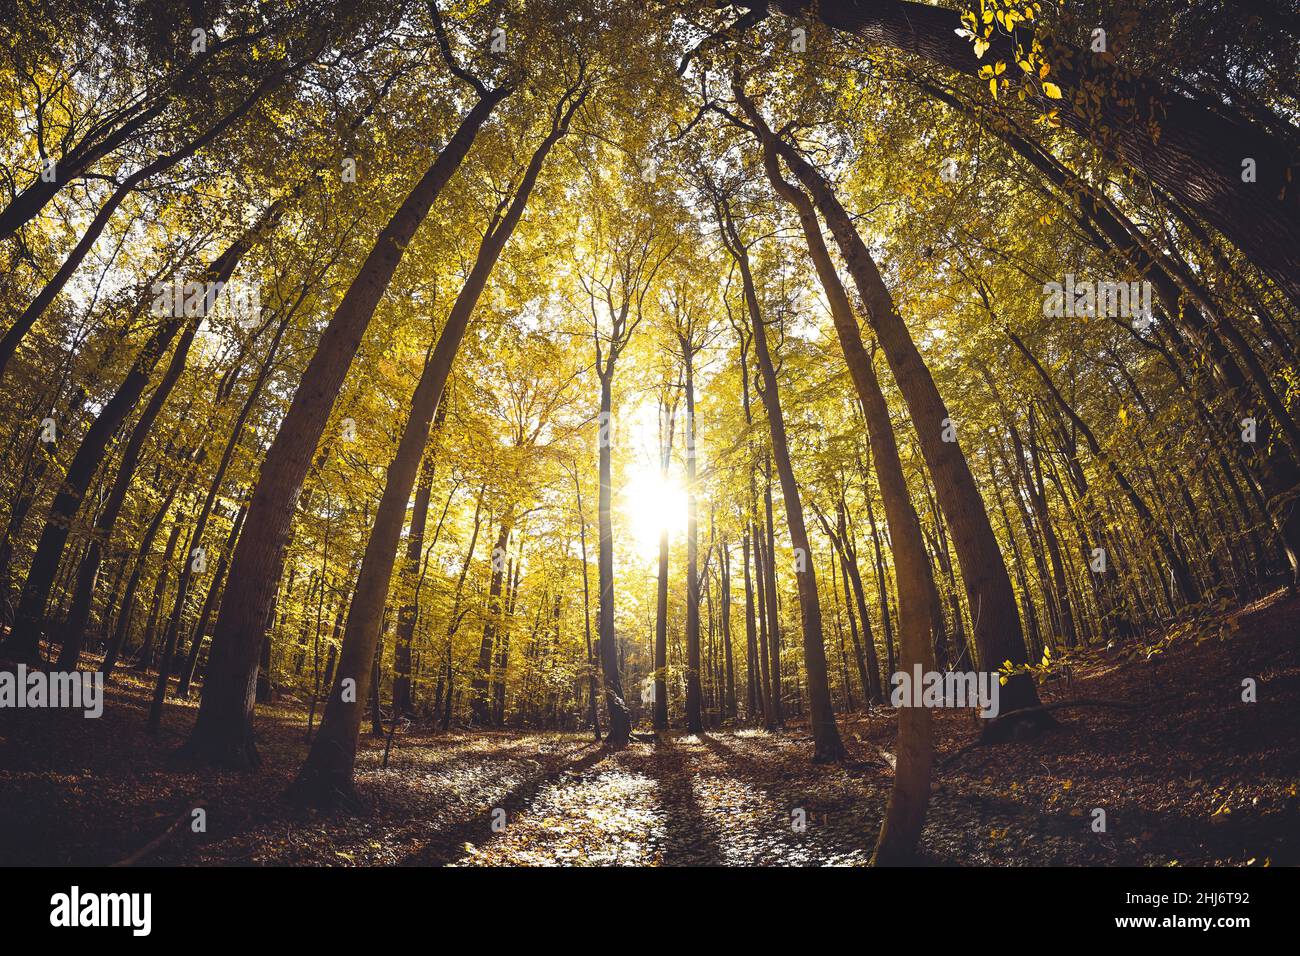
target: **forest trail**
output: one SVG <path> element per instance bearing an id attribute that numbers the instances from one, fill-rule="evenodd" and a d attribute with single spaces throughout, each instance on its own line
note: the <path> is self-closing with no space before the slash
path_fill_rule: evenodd
<path id="1" fill-rule="evenodd" d="M 887 708 L 839 718 L 850 758 L 838 765 L 813 765 L 807 728 L 795 723 L 778 733 L 725 727 L 696 736 L 675 733 L 610 754 L 585 735 L 505 731 L 434 733 L 418 724 L 397 735 L 385 770 L 382 740 L 364 735 L 357 782 L 371 809 L 360 816 L 298 815 L 277 800 L 305 751 L 305 712 L 295 701 L 264 708 L 259 723 L 265 766 L 257 774 L 196 772 L 172 767 L 167 759 L 193 718 L 193 707 L 170 707 L 160 738 L 145 735 L 146 682 L 131 674 L 109 689 L 104 715 L 75 736 L 60 731 L 67 714 L 8 712 L 0 726 L 0 862 L 112 863 L 146 846 L 189 804 L 207 807 L 208 833 L 166 842 L 147 862 L 180 864 L 455 865 L 853 865 L 867 862 L 892 779 L 880 750 L 892 750 L 896 722 Z M 1300 600 L 1277 593 L 1226 619 L 1218 632 L 1172 644 L 1152 661 L 1132 650 L 1098 651 L 1077 667 L 1070 688 L 1047 682 L 1046 700 L 1103 697 L 1142 704 L 1144 709 L 1061 711 L 1062 728 L 1036 741 L 967 749 L 979 730 L 971 714 L 937 711 L 938 781 L 921 843 L 923 859 L 934 864 L 1103 865 L 1300 864 L 1300 643 L 1296 639 Z M 1258 703 L 1242 703 L 1239 683 L 1247 676 L 1257 681 Z M 1096 807 L 1108 814 L 1105 834 L 1091 829 Z"/>
<path id="2" fill-rule="evenodd" d="M 466 844 L 456 866 L 601 864 L 626 865 L 829 865 L 865 862 L 869 854 L 856 821 L 879 815 L 888 780 L 869 766 L 850 764 L 821 773 L 806 767 L 808 739 L 742 731 L 668 737 L 657 743 L 638 743 L 595 764 L 562 772 L 510 819 L 504 831 L 478 845 Z"/>

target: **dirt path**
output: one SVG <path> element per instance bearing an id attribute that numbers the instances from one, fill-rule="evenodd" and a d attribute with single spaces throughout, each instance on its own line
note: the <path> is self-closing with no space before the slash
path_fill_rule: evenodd
<path id="1" fill-rule="evenodd" d="M 639 743 L 598 762 L 560 774 L 519 811 L 509 816 L 501 834 L 487 834 L 463 854 L 456 865 L 562 865 L 566 864 L 693 865 L 849 864 L 866 861 L 862 821 L 877 816 L 885 779 L 882 773 L 852 765 L 790 775 L 788 763 L 807 764 L 805 740 L 745 731 L 669 737 L 657 744 Z"/>

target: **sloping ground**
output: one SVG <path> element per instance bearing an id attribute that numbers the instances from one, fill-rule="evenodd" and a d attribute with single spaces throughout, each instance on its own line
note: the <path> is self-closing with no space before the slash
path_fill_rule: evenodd
<path id="1" fill-rule="evenodd" d="M 881 751 L 893 750 L 894 720 L 887 709 L 841 721 L 850 757 L 842 766 L 813 766 L 806 731 L 796 725 L 779 734 L 731 728 L 634 745 L 611 756 L 582 736 L 510 733 L 432 734 L 418 727 L 395 738 L 387 770 L 381 768 L 383 741 L 364 737 L 358 785 L 373 806 L 366 816 L 329 818 L 288 812 L 277 799 L 305 753 L 305 712 L 287 705 L 258 711 L 264 769 L 254 775 L 173 769 L 167 760 L 193 719 L 194 705 L 172 705 L 157 738 L 144 734 L 147 685 L 130 675 L 109 690 L 103 718 L 91 721 L 70 713 L 0 710 L 0 862 L 26 864 L 111 863 L 144 848 L 194 805 L 207 809 L 207 833 L 194 835 L 184 826 L 147 856 L 152 863 L 217 864 L 698 865 L 853 864 L 866 862 L 889 790 L 891 773 Z M 1292 865 L 1300 863 L 1300 600 L 1278 594 L 1247 608 L 1209 638 L 1185 637 L 1151 660 L 1120 650 L 1094 653 L 1044 689 L 1044 699 L 1107 698 L 1142 705 L 1137 709 L 1058 710 L 1061 728 L 1034 741 L 977 747 L 978 719 L 968 713 L 936 711 L 940 767 L 921 851 L 927 862 L 945 865 Z M 1242 680 L 1256 681 L 1258 702 L 1242 702 Z M 1096 809 L 1105 810 L 1105 833 L 1093 830 Z"/>

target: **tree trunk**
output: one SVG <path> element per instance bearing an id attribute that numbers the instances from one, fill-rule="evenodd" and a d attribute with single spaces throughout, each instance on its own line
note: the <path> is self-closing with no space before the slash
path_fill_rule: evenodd
<path id="1" fill-rule="evenodd" d="M 161 527 L 182 484 L 183 476 L 176 476 L 163 502 L 146 528 L 137 551 L 135 563 L 122 600 L 113 634 L 107 646 L 102 668 L 106 682 L 110 679 L 129 634 L 132 615 L 134 610 L 135 594 L 147 563 L 154 539 Z"/>
<path id="2" fill-rule="evenodd" d="M 476 670 L 471 684 L 471 715 L 476 726 L 485 727 L 492 725 L 491 692 L 491 679 L 494 652 L 502 630 L 503 609 L 501 596 L 507 573 L 507 555 L 512 529 L 513 520 L 508 508 L 492 553 L 492 574 L 485 617 Z"/>
<path id="3" fill-rule="evenodd" d="M 598 553 L 599 602 L 598 623 L 598 638 L 609 726 L 605 744 L 610 750 L 627 746 L 631 730 L 630 714 L 624 699 L 620 673 L 615 630 L 612 506 L 612 476 L 611 443 L 608 435 L 603 435 L 599 443 L 599 476 L 600 484 L 598 510 L 599 548 Z M 600 413 L 602 422 L 611 422 L 613 357 L 611 353 L 609 371 L 601 375 Z"/>
<path id="4" fill-rule="evenodd" d="M 258 765 L 252 722 L 257 669 L 267 612 L 273 600 L 289 528 L 304 480 L 346 374 L 374 312 L 415 233 L 433 203 L 466 154 L 477 132 L 508 91 L 497 91 L 478 100 L 444 148 L 383 229 L 319 341 L 283 421 L 265 457 L 249 508 L 249 517 L 232 558 L 227 589 L 215 624 L 203 696 L 196 723 L 184 749 L 185 755 L 202 762 L 238 768 Z"/>
<path id="5" fill-rule="evenodd" d="M 720 546 L 720 554 L 721 558 L 719 568 L 721 594 L 720 598 L 721 632 L 724 655 L 724 716 L 734 720 L 737 715 L 737 703 L 731 634 L 731 578 L 730 555 L 728 543 L 724 538 Z"/>
<path id="6" fill-rule="evenodd" d="M 187 351 L 197 326 L 182 319 L 169 319 L 158 327 L 143 348 L 111 399 L 106 403 L 80 443 L 51 506 L 22 590 L 14 629 L 4 649 L 14 659 L 34 660 L 38 654 L 46 608 L 67 540 L 88 489 L 113 437 L 135 405 L 147 385 L 153 369 L 184 324 L 188 327 L 177 348 Z"/>
<path id="7" fill-rule="evenodd" d="M 849 216 L 823 176 L 789 145 L 773 136 L 773 145 L 803 184 L 830 226 L 908 408 L 948 526 L 952 533 L 975 626 L 975 642 L 983 669 L 992 670 L 1008 660 L 1013 666 L 1027 663 L 1019 612 L 1004 561 L 983 502 L 955 432 L 956 427 L 874 261 Z M 1011 677 L 1000 692 L 1004 710 L 1019 710 L 1039 705 L 1032 678 L 1022 674 Z M 1027 717 L 1029 723 L 1046 725 L 1051 719 L 1040 712 Z"/>
<path id="8" fill-rule="evenodd" d="M 1200 601 L 1200 591 L 1184 559 L 1177 552 L 1163 526 L 1157 522 L 1149 507 L 1111 456 L 1103 450 L 1088 426 L 1065 400 L 1046 371 L 1017 335 L 1008 328 L 1007 335 L 1035 369 L 1054 400 L 1083 436 L 1093 456 L 1099 460 L 1122 490 L 1144 526 L 1144 531 L 1154 537 L 1174 577 L 1175 582 L 1184 600 L 1190 605 Z"/>
<path id="9" fill-rule="evenodd" d="M 758 363 L 764 386 L 760 394 L 767 414 L 774 458 L 781 486 L 787 521 L 795 556 L 796 583 L 799 596 L 811 728 L 814 741 L 814 762 L 833 762 L 844 758 L 844 749 L 836 724 L 831 699 L 823 640 L 821 612 L 813 559 L 797 483 L 790 458 L 784 417 L 779 398 L 776 372 L 767 343 L 766 332 L 748 262 L 747 254 L 731 224 L 729 212 L 722 211 L 728 246 L 740 269 Z M 774 578 L 774 567 L 769 567 L 769 577 Z"/>
<path id="10" fill-rule="evenodd" d="M 600 742 L 601 736 L 597 695 L 597 665 L 591 639 L 588 560 L 586 542 L 586 521 L 582 503 L 581 486 L 575 469 L 573 473 L 580 529 L 580 552 L 582 565 L 584 630 L 586 647 L 588 698 L 588 717 L 595 740 Z"/>
<path id="11" fill-rule="evenodd" d="M 297 802 L 327 807 L 354 800 L 353 776 L 362 705 L 366 692 L 400 536 L 417 469 L 427 444 L 434 415 L 446 381 L 477 302 L 505 245 L 522 215 L 549 151 L 568 130 L 568 124 L 583 98 L 569 93 L 557 108 L 550 131 L 535 150 L 506 212 L 491 224 L 480 245 L 475 262 L 454 304 L 413 394 L 409 416 L 387 475 L 385 486 L 366 547 L 348 617 L 338 671 L 317 736 L 289 795 Z M 342 682 L 350 678 L 356 681 L 356 700 L 346 701 L 341 692 Z"/>
<path id="12" fill-rule="evenodd" d="M 232 523 L 231 529 L 221 553 L 202 609 L 192 635 L 189 649 L 181 672 L 176 694 L 177 698 L 188 699 L 198 659 L 209 621 L 224 580 L 230 557 L 247 513 L 247 505 L 243 504 Z"/>
<path id="13" fill-rule="evenodd" d="M 411 686 L 411 651 L 419 609 L 418 601 L 413 599 L 399 608 L 394 659 L 393 707 L 396 716 L 406 716 L 412 709 Z M 409 585 L 419 573 L 430 501 L 434 468 L 432 458 L 427 456 L 422 465 L 416 491 L 409 530 L 403 571 Z"/>
<path id="14" fill-rule="evenodd" d="M 104 550 L 110 540 L 114 526 L 132 482 L 143 446 L 153 424 L 182 372 L 197 325 L 190 325 L 174 352 L 167 371 L 134 426 L 121 458 L 113 484 L 101 508 L 84 555 L 78 566 L 71 608 L 63 627 L 63 641 L 56 669 L 71 672 L 77 669 L 84 644 L 85 631 L 90 615 Z"/>
<path id="15" fill-rule="evenodd" d="M 781 659 L 781 633 L 775 562 L 775 537 L 774 530 L 770 455 L 765 455 L 765 471 L 764 504 L 765 523 L 761 532 L 763 539 L 763 571 L 762 580 L 766 598 L 767 631 L 770 668 L 772 718 L 776 726 L 782 726 L 784 718 Z"/>
<path id="16" fill-rule="evenodd" d="M 656 592 L 656 610 L 653 666 L 654 696 L 652 715 L 652 726 L 656 731 L 667 730 L 669 726 L 667 670 L 667 627 L 669 580 L 669 532 L 665 521 L 659 535 Z M 672 452 L 675 400 L 671 406 L 665 404 L 661 405 L 660 481 L 667 483 Z"/>
<path id="17" fill-rule="evenodd" d="M 910 674 L 917 665 L 923 672 L 933 669 L 930 628 L 931 615 L 925 581 L 927 565 L 920 524 L 908 492 L 887 406 L 845 291 L 834 268 L 808 198 L 783 180 L 770 137 L 764 139 L 764 158 L 769 178 L 784 198 L 796 207 L 814 263 L 831 308 L 832 315 L 868 427 L 868 435 L 884 504 L 897 572 L 901 663 L 903 671 Z M 877 866 L 911 861 L 928 805 L 933 754 L 930 712 L 924 707 L 901 706 L 894 786 L 882 825 L 873 860 Z"/>
<path id="18" fill-rule="evenodd" d="M 703 732 L 702 705 L 700 631 L 700 587 L 698 561 L 698 506 L 696 490 L 695 406 L 692 344 L 686 341 L 683 345 L 686 402 L 685 447 L 688 515 L 687 522 L 687 603 L 686 626 L 687 659 L 686 678 L 686 724 L 689 733 L 696 734 Z"/>
<path id="19" fill-rule="evenodd" d="M 745 532 L 742 541 L 743 565 L 743 576 L 745 591 L 746 640 L 747 644 L 747 681 L 749 688 L 749 706 L 748 715 L 752 721 L 756 713 L 768 714 L 769 707 L 766 698 L 767 685 L 762 675 L 757 636 L 755 597 L 750 561 L 751 525 Z"/>

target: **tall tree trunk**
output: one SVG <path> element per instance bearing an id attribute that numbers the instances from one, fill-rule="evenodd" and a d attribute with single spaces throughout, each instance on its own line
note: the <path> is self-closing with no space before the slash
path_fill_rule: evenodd
<path id="1" fill-rule="evenodd" d="M 481 518 L 486 486 L 482 486 L 477 497 L 471 537 L 456 585 L 445 639 L 447 647 L 445 667 L 445 690 L 444 709 L 441 721 L 441 730 L 445 733 L 449 728 L 453 712 L 454 690 L 453 643 L 463 616 L 461 608 L 465 582 L 473 559 L 481 526 Z"/>
<path id="2" fill-rule="evenodd" d="M 599 589 L 598 638 L 609 726 L 604 745 L 612 750 L 627 746 L 631 730 L 631 719 L 623 694 L 615 629 L 612 506 L 612 478 L 611 441 L 607 434 L 599 442 L 598 569 Z M 612 413 L 612 389 L 613 357 L 611 353 L 609 371 L 601 374 L 600 413 L 602 422 L 610 422 Z"/>
<path id="3" fill-rule="evenodd" d="M 168 369 L 134 426 L 121 458 L 113 484 L 101 508 L 84 555 L 78 566 L 73 597 L 68 615 L 63 627 L 63 641 L 56 670 L 69 672 L 77 670 L 84 644 L 85 629 L 90 616 L 103 553 L 132 482 L 143 446 L 153 424 L 182 372 L 197 325 L 190 325 L 173 353 Z"/>
<path id="4" fill-rule="evenodd" d="M 265 457 L 250 504 L 248 518 L 232 558 L 227 589 L 216 621 L 199 715 L 183 752 L 198 761 L 239 768 L 260 764 L 255 745 L 252 722 L 258 662 L 268 610 L 274 598 L 291 520 L 311 461 L 361 339 L 408 246 L 433 203 L 466 154 L 481 126 L 509 90 L 496 90 L 478 100 L 443 149 L 385 226 L 320 338 L 290 406 Z"/>
<path id="5" fill-rule="evenodd" d="M 362 704 L 364 700 L 402 527 L 419 463 L 424 453 L 436 408 L 476 304 L 505 246 L 522 216 L 550 149 L 566 134 L 573 115 L 586 96 L 571 89 L 555 108 L 550 130 L 534 151 L 506 211 L 488 227 L 472 269 L 454 303 L 413 394 L 409 416 L 387 475 L 385 485 L 366 547 L 348 617 L 335 685 L 310 752 L 290 792 L 297 802 L 327 806 L 353 800 L 353 775 Z M 348 701 L 341 692 L 343 680 L 355 679 L 356 699 Z"/>
<path id="6" fill-rule="evenodd" d="M 790 458 L 784 417 L 779 398 L 777 376 L 767 341 L 765 327 L 749 267 L 747 253 L 731 223 L 729 211 L 721 210 L 728 246 L 740 270 L 759 368 L 764 386 L 760 394 L 767 413 L 773 456 L 781 486 L 791 541 L 794 549 L 796 581 L 800 604 L 805 667 L 807 674 L 810 721 L 814 744 L 814 762 L 833 762 L 844 758 L 844 749 L 835 721 L 830 692 L 823 638 L 821 612 L 813 559 L 797 483 Z M 774 567 L 768 572 L 774 576 Z"/>
<path id="7" fill-rule="evenodd" d="M 1098 459 L 1124 493 L 1142 523 L 1145 532 L 1153 536 L 1172 573 L 1176 584 L 1184 600 L 1190 605 L 1200 601 L 1200 590 L 1184 559 L 1176 550 L 1165 529 L 1156 519 L 1149 507 L 1133 486 L 1127 476 L 1110 455 L 1103 450 L 1089 427 L 1065 400 L 1044 368 L 1015 333 L 1007 328 L 1007 335 L 1036 370 L 1053 399 L 1083 436 L 1093 456 Z"/>
<path id="8" fill-rule="evenodd" d="M 737 714 L 737 703 L 731 632 L 731 602 L 732 604 L 730 553 L 728 542 L 724 539 L 720 546 L 720 560 L 719 569 L 721 594 L 720 596 L 721 634 L 724 656 L 724 703 L 723 716 L 735 720 Z"/>
<path id="9" fill-rule="evenodd" d="M 746 545 L 744 571 L 746 598 L 747 637 L 754 659 L 751 666 L 751 680 L 756 687 L 756 701 L 751 702 L 751 718 L 754 702 L 761 710 L 765 728 L 769 730 L 774 729 L 776 725 L 771 695 L 766 637 L 766 619 L 764 593 L 765 578 L 758 530 L 753 458 L 753 450 L 751 446 L 748 479 L 747 526 L 744 539 Z M 733 322 L 739 342 L 739 366 L 741 374 L 741 391 L 742 407 L 747 428 L 752 428 L 753 422 L 750 394 L 748 344 L 753 334 L 747 334 L 743 324 Z M 752 579 L 750 571 L 750 549 L 752 545 L 754 573 Z"/>
<path id="10" fill-rule="evenodd" d="M 153 542 L 162 525 L 183 482 L 183 476 L 177 476 L 173 481 L 162 503 L 146 527 L 137 550 L 135 562 L 123 596 L 113 634 L 108 643 L 102 668 L 105 681 L 109 680 L 129 636 L 131 622 L 134 609 L 136 591 L 145 570 Z"/>
<path id="11" fill-rule="evenodd" d="M 808 197 L 783 180 L 770 135 L 763 140 L 765 167 L 773 185 L 797 210 L 810 253 L 831 307 L 832 315 L 868 427 L 868 435 L 884 504 L 897 572 L 901 663 L 904 673 L 933 668 L 930 626 L 932 616 L 925 581 L 927 561 L 919 521 L 909 495 L 887 406 L 870 358 L 866 352 L 846 292 L 834 268 Z M 925 707 L 899 706 L 899 732 L 894 785 L 872 861 L 877 865 L 904 863 L 912 859 L 928 807 L 933 750 L 930 712 Z"/>
<path id="12" fill-rule="evenodd" d="M 652 726 L 656 731 L 667 730 L 669 726 L 667 668 L 667 627 L 669 584 L 669 529 L 664 521 L 659 534 L 656 591 L 656 611 L 653 665 L 654 697 L 652 716 Z M 671 460 L 676 402 L 661 404 L 660 467 L 660 482 L 667 484 Z"/>
<path id="13" fill-rule="evenodd" d="M 232 524 L 230 531 L 222 550 L 200 614 L 192 635 L 189 649 L 181 671 L 176 696 L 182 699 L 188 699 L 199 655 L 206 633 L 209 621 L 224 580 L 230 557 L 247 514 L 247 504 L 242 504 Z"/>
<path id="14" fill-rule="evenodd" d="M 871 535 L 878 598 L 881 606 L 881 616 L 887 660 L 893 662 L 895 645 L 893 615 L 890 604 L 889 584 L 880 541 L 881 537 L 876 521 L 871 488 L 863 473 L 863 488 L 868 520 L 872 530 Z M 929 562 L 926 566 L 928 583 L 928 589 L 932 594 L 932 611 L 938 624 L 942 626 L 942 613 Z M 892 669 L 885 677 L 892 677 Z M 872 659 L 878 660 L 875 654 Z"/>
<path id="15" fill-rule="evenodd" d="M 155 581 L 152 597 L 149 603 L 149 612 L 143 642 L 136 660 L 137 666 L 146 673 L 154 663 L 158 618 L 165 598 L 171 570 L 171 563 L 183 524 L 182 516 L 178 514 L 173 520 L 172 527 L 165 545 L 158 576 Z"/>
<path id="16" fill-rule="evenodd" d="M 580 527 L 580 555 L 582 564 L 584 631 L 586 647 L 588 697 L 588 717 L 595 740 L 600 742 L 601 736 L 597 695 L 597 663 L 593 649 L 591 634 L 588 559 L 586 541 L 586 519 L 582 501 L 581 487 L 575 466 L 573 474 Z"/>
<path id="17" fill-rule="evenodd" d="M 493 723 L 491 705 L 491 677 L 496 643 L 501 637 L 503 618 L 502 592 L 507 578 L 508 563 L 507 556 L 513 523 L 509 509 L 506 510 L 492 554 L 492 574 L 477 664 L 471 684 L 471 715 L 476 726 L 487 727 Z"/>
<path id="18" fill-rule="evenodd" d="M 758 648 L 764 722 L 765 730 L 775 730 L 780 725 L 771 672 L 771 655 L 769 651 L 767 603 L 767 575 L 763 544 L 763 533 L 755 520 L 751 525 L 751 536 L 754 547 L 758 626 Z"/>
<path id="19" fill-rule="evenodd" d="M 746 639 L 747 645 L 747 680 L 749 687 L 749 708 L 748 715 L 752 721 L 756 713 L 761 713 L 765 716 L 770 709 L 766 699 L 767 685 L 763 677 L 757 638 L 757 628 L 755 598 L 755 590 L 751 574 L 750 551 L 752 524 L 745 531 L 742 541 L 743 565 L 743 576 L 745 591 Z"/>
<path id="20" fill-rule="evenodd" d="M 411 651 L 419 609 L 418 600 L 413 599 L 399 608 L 394 660 L 393 707 L 397 716 L 406 716 L 412 709 L 411 684 Z M 430 502 L 434 469 L 432 456 L 426 456 L 421 468 L 416 490 L 408 536 L 403 572 L 409 585 L 418 577 Z"/>
<path id="21" fill-rule="evenodd" d="M 112 439 L 142 394 L 156 365 L 184 324 L 185 320 L 169 319 L 158 327 L 145 345 L 111 399 L 105 404 L 79 445 L 50 508 L 20 597 L 15 626 L 5 649 L 12 658 L 32 660 L 36 658 L 42 634 L 45 611 L 66 544 L 87 491 Z M 178 347 L 188 350 L 195 328 L 191 322 Z"/>
<path id="22" fill-rule="evenodd" d="M 956 427 L 874 261 L 849 216 L 823 176 L 794 149 L 767 130 L 775 148 L 807 190 L 834 235 L 909 412 L 954 542 L 975 626 L 975 642 L 983 669 L 990 670 L 1008 661 L 1014 666 L 1028 663 L 1019 612 L 998 541 L 955 431 Z M 1010 677 L 1000 693 L 1005 711 L 1035 707 L 1040 703 L 1031 677 L 1021 674 Z M 1039 711 L 1026 719 L 1037 726 L 1050 724 L 1051 719 Z M 747 112 L 752 122 L 759 115 L 750 102 Z"/>
<path id="23" fill-rule="evenodd" d="M 703 731 L 702 707 L 700 633 L 700 586 L 698 560 L 698 506 L 696 484 L 695 410 L 693 355 L 691 342 L 683 342 L 686 409 L 685 436 L 685 450 L 687 481 L 687 603 L 686 626 L 687 659 L 686 680 L 686 724 L 689 733 L 697 734 Z"/>
<path id="24" fill-rule="evenodd" d="M 782 683 L 780 614 L 777 596 L 777 577 L 775 565 L 775 542 L 771 474 L 771 456 L 765 453 L 764 460 L 765 471 L 764 502 L 765 523 L 762 530 L 763 544 L 763 571 L 762 580 L 766 598 L 768 648 L 770 660 L 771 702 L 774 723 L 779 727 L 784 721 L 784 709 Z"/>

